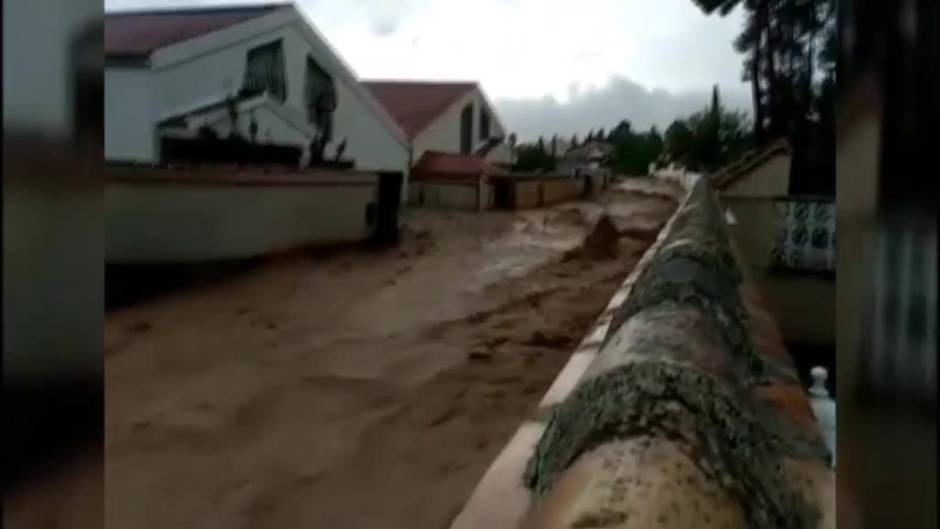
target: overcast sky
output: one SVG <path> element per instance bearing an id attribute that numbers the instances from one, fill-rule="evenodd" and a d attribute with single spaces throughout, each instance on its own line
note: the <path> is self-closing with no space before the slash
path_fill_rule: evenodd
<path id="1" fill-rule="evenodd" d="M 687 0 L 301 0 L 297 3 L 361 78 L 478 80 L 495 103 L 507 127 L 526 139 L 554 133 L 582 135 L 597 125 L 609 128 L 626 117 L 639 129 L 656 123 L 662 130 L 676 117 L 687 114 L 707 104 L 712 84 L 718 83 L 728 106 L 749 109 L 749 91 L 741 80 L 741 58 L 730 45 L 744 20 L 739 10 L 724 18 L 706 16 Z M 239 0 L 105 0 L 107 10 L 157 6 L 234 4 Z"/>

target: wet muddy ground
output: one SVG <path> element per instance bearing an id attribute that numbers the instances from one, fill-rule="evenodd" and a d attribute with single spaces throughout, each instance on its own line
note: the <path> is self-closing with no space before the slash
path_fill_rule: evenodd
<path id="1" fill-rule="evenodd" d="M 106 518 L 112 527 L 163 528 L 363 527 L 382 528 L 445 527 L 458 511 L 492 459 L 535 405 L 592 323 L 675 208 L 676 189 L 641 180 L 594 200 L 523 212 L 464 213 L 408 210 L 402 245 L 383 251 L 355 249 L 281 256 L 219 279 L 109 311 L 106 324 Z M 605 212 L 621 235 L 617 241 L 596 233 L 590 245 L 614 245 L 616 256 L 582 247 L 586 236 Z"/>

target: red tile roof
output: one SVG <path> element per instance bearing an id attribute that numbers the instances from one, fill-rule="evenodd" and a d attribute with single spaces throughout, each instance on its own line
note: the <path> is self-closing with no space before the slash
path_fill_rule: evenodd
<path id="1" fill-rule="evenodd" d="M 413 139 L 460 97 L 477 87 L 476 82 L 433 82 L 411 81 L 363 81 L 363 85 L 367 87 L 388 112 L 398 123 L 406 133 L 409 139 Z"/>
<path id="2" fill-rule="evenodd" d="M 157 49 L 207 34 L 243 22 L 269 14 L 278 9 L 287 8 L 292 4 L 278 3 L 260 5 L 164 10 L 148 10 L 107 13 L 105 19 L 105 54 L 115 56 L 145 56 Z"/>
<path id="3" fill-rule="evenodd" d="M 432 151 L 426 151 L 415 166 L 414 171 L 415 175 L 418 179 L 425 178 L 447 178 L 478 177 L 484 174 L 490 175 L 503 174 L 503 170 L 489 164 L 481 158 L 473 155 L 455 154 Z"/>

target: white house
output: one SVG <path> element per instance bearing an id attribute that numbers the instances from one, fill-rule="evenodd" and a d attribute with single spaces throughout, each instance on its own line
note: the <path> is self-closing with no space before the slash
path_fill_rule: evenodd
<path id="1" fill-rule="evenodd" d="M 300 147 L 308 158 L 311 144 L 320 146 L 326 159 L 339 155 L 338 150 L 360 170 L 409 173 L 409 138 L 308 20 L 292 3 L 229 7 L 136 11 L 107 13 L 105 20 L 105 156 L 108 161 L 155 164 L 165 161 L 163 147 L 170 138 L 192 138 L 209 135 L 225 138 L 235 129 L 241 138 L 251 138 L 253 143 Z"/>
<path id="2" fill-rule="evenodd" d="M 411 144 L 413 164 L 418 164 L 425 152 L 431 152 L 478 157 L 491 164 L 510 164 L 511 151 L 506 141 L 506 130 L 495 109 L 479 84 L 474 82 L 392 81 L 369 80 L 362 82 L 403 129 Z"/>
<path id="3" fill-rule="evenodd" d="M 556 164 L 556 170 L 563 174 L 574 177 L 589 175 L 609 176 L 610 171 L 605 167 L 613 151 L 612 145 L 602 142 L 592 142 L 581 146 L 570 148 Z"/>

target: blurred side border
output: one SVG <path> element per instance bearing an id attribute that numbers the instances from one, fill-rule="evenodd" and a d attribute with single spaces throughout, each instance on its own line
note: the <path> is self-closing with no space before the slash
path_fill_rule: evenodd
<path id="1" fill-rule="evenodd" d="M 102 215 L 103 4 L 99 1 L 16 0 L 3 3 L 3 261 L 4 527 L 95 527 L 104 525 L 103 448 L 103 384 L 102 339 L 104 298 L 103 265 L 104 249 Z"/>
<path id="2" fill-rule="evenodd" d="M 858 0 L 839 2 L 838 120 L 837 139 L 837 314 L 838 426 L 837 507 L 839 527 L 937 527 L 936 509 L 937 205 L 936 128 L 940 101 L 938 27 L 940 16 L 936 0 L 904 0 L 896 2 Z"/>

